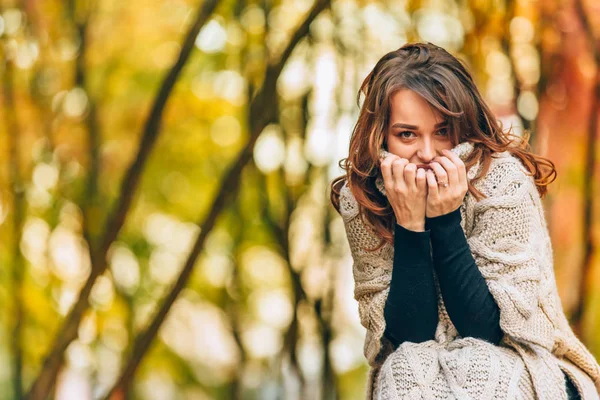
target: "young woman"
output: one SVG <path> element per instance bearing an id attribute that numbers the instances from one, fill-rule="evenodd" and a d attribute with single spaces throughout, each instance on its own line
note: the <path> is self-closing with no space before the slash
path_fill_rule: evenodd
<path id="1" fill-rule="evenodd" d="M 530 153 L 528 142 L 504 131 L 484 101 L 465 66 L 445 50 L 430 43 L 412 43 L 384 55 L 362 83 L 359 94 L 365 96 L 350 143 L 349 156 L 341 162 L 346 174 L 332 181 L 331 201 L 343 218 L 354 263 L 355 295 L 362 325 L 367 329 L 364 352 L 370 366 L 367 398 L 388 399 L 599 399 L 600 366 L 570 328 L 557 293 L 551 244 L 541 200 L 556 175 L 553 162 Z"/>

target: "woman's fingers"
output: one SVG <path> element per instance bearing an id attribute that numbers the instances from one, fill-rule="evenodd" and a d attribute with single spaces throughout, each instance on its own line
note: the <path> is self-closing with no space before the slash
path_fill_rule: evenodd
<path id="1" fill-rule="evenodd" d="M 383 185 L 388 193 L 394 190 L 394 176 L 393 165 L 395 161 L 401 158 L 393 154 L 389 154 L 381 163 L 381 174 L 383 177 Z"/>
<path id="2" fill-rule="evenodd" d="M 406 183 L 404 179 L 404 170 L 408 163 L 408 160 L 403 158 L 398 157 L 397 159 L 393 161 L 392 166 L 393 186 L 393 190 L 402 191 L 406 189 L 407 187 Z"/>
<path id="3" fill-rule="evenodd" d="M 456 166 L 457 171 L 458 175 L 458 179 L 461 184 L 466 185 L 467 183 L 466 171 L 466 167 L 464 163 L 457 154 L 451 151 L 444 151 L 445 156 Z"/>
<path id="4" fill-rule="evenodd" d="M 437 181 L 438 182 L 449 182 L 449 179 L 447 171 L 443 168 L 441 164 L 435 161 L 434 161 L 429 164 L 431 167 Z"/>
<path id="5" fill-rule="evenodd" d="M 439 169 L 434 169 L 439 182 L 447 182 L 453 187 L 457 186 L 460 182 L 457 166 L 448 158 L 444 156 L 440 157 L 435 157 L 436 162 L 431 163 L 433 168 L 435 164 L 443 167 L 444 173 L 445 176 L 437 174 Z"/>
<path id="6" fill-rule="evenodd" d="M 382 160 L 380 164 L 383 180 L 384 178 L 384 185 L 387 191 L 391 190 L 391 185 L 393 184 L 392 169 L 392 163 L 396 158 L 396 156 L 390 155 Z"/>
<path id="7" fill-rule="evenodd" d="M 427 187 L 427 183 L 426 170 L 417 168 L 416 164 L 411 163 L 406 159 L 405 159 L 392 154 L 382 159 L 380 166 L 386 190 L 403 191 L 407 189 L 416 190 L 425 190 Z"/>
<path id="8" fill-rule="evenodd" d="M 393 154 L 389 154 L 381 163 L 382 175 L 384 179 L 384 188 L 389 192 L 406 188 L 403 177 L 405 164 L 408 164 L 408 160 L 397 156 Z"/>
<path id="9" fill-rule="evenodd" d="M 427 188 L 427 183 L 426 179 L 427 179 L 426 175 L 426 170 L 422 168 L 419 168 L 417 172 L 416 181 L 416 185 L 418 190 L 421 191 L 425 191 Z"/>
<path id="10" fill-rule="evenodd" d="M 428 196 L 432 196 L 432 198 L 437 198 L 439 193 L 438 192 L 439 188 L 438 187 L 438 183 L 436 179 L 435 173 L 431 170 L 429 170 L 426 175 L 427 181 L 428 192 Z"/>
<path id="11" fill-rule="evenodd" d="M 416 165 L 412 163 L 409 163 L 405 166 L 404 171 L 404 176 L 403 178 L 407 187 L 414 191 L 416 188 L 416 177 L 417 169 Z"/>

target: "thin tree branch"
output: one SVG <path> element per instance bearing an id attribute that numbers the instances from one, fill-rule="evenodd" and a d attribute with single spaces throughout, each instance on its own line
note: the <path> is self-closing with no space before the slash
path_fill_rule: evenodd
<path id="1" fill-rule="evenodd" d="M 90 92 L 89 87 L 86 69 L 86 57 L 88 49 L 88 33 L 89 19 L 87 18 L 82 22 L 76 22 L 76 27 L 79 34 L 80 42 L 80 51 L 76 60 L 75 81 L 75 85 L 83 89 L 88 97 L 88 102 L 89 112 L 85 119 L 88 135 L 89 174 L 83 201 L 83 234 L 88 244 L 91 256 L 93 254 L 95 231 L 94 227 L 98 225 L 96 208 L 99 202 L 97 198 L 98 192 L 98 182 L 99 172 L 101 167 L 99 154 L 101 143 L 99 124 L 97 120 L 97 112 L 96 103 Z"/>
<path id="2" fill-rule="evenodd" d="M 243 398 L 242 387 L 243 369 L 247 359 L 241 336 L 240 311 L 241 294 L 242 290 L 240 258 L 240 250 L 244 240 L 244 223 L 236 223 L 233 227 L 233 231 L 232 235 L 233 239 L 232 251 L 233 267 L 229 283 L 225 290 L 225 303 L 223 307 L 231 321 L 232 335 L 240 353 L 239 366 L 236 370 L 229 384 L 229 398 L 232 400 L 238 400 Z M 243 221 L 244 217 L 242 207 L 239 201 L 232 206 L 232 216 L 235 222 Z"/>
<path id="3" fill-rule="evenodd" d="M 585 303 L 589 298 L 590 291 L 589 282 L 593 282 L 591 278 L 592 268 L 592 259 L 595 249 L 592 227 L 593 221 L 594 187 L 594 173 L 597 165 L 596 152 L 598 125 L 598 110 L 600 106 L 600 42 L 594 36 L 593 30 L 583 4 L 582 0 L 575 0 L 575 8 L 583 27 L 584 33 L 587 37 L 596 66 L 596 74 L 594 83 L 588 129 L 588 137 L 586 149 L 586 162 L 584 170 L 585 176 L 583 182 L 584 213 L 583 217 L 584 259 L 580 276 L 578 293 L 580 293 L 575 309 L 571 319 L 574 329 L 585 343 L 585 333 L 582 325 L 586 307 Z"/>
<path id="4" fill-rule="evenodd" d="M 307 294 L 302 286 L 300 274 L 293 268 L 290 256 L 289 233 L 292 212 L 295 208 L 295 201 L 292 197 L 289 189 L 285 183 L 283 170 L 279 170 L 285 199 L 286 208 L 282 223 L 277 222 L 270 212 L 271 208 L 268 197 L 267 190 L 267 176 L 263 175 L 257 171 L 260 176 L 261 206 L 262 213 L 261 219 L 272 233 L 272 236 L 278 245 L 281 256 L 285 259 L 286 265 L 291 281 L 292 290 L 294 298 L 292 308 L 293 312 L 291 322 L 284 334 L 283 345 L 285 350 L 281 352 L 281 359 L 287 353 L 289 353 L 291 368 L 298 379 L 300 384 L 299 392 L 300 398 L 304 398 L 305 384 L 305 380 L 300 367 L 296 351 L 297 344 L 299 337 L 298 309 L 301 302 L 309 300 Z"/>
<path id="5" fill-rule="evenodd" d="M 21 162 L 20 155 L 20 136 L 16 113 L 14 97 L 14 82 L 13 78 L 14 66 L 9 54 L 4 54 L 6 60 L 3 80 L 4 114 L 9 144 L 9 170 L 10 180 L 13 196 L 12 241 L 11 245 L 12 255 L 12 297 L 14 304 L 14 325 L 10 341 L 13 353 L 13 391 L 15 398 L 22 398 L 23 347 L 22 338 L 22 331 L 24 315 L 23 298 L 23 282 L 25 263 L 20 247 L 26 210 L 25 195 L 25 189 L 21 174 L 20 166 Z"/>
<path id="6" fill-rule="evenodd" d="M 517 115 L 519 115 L 517 103 L 522 91 L 523 84 L 519 78 L 516 63 L 511 51 L 510 35 L 505 32 L 500 39 L 501 47 L 508 59 L 514 76 L 513 86 L 515 93 L 515 101 L 514 106 Z M 515 0 L 508 0 L 506 3 L 506 9 L 504 21 L 504 28 L 506 31 L 515 15 Z M 532 128 L 533 122 L 528 120 L 522 116 L 519 116 L 523 126 L 522 125 L 523 130 L 531 130 Z M 539 98 L 538 94 L 536 92 L 536 98 Z"/>
<path id="7" fill-rule="evenodd" d="M 78 327 L 85 311 L 89 305 L 89 297 L 93 286 L 98 276 L 102 275 L 107 267 L 106 255 L 110 246 L 115 240 L 124 224 L 128 212 L 130 208 L 146 162 L 156 142 L 160 130 L 162 118 L 166 103 L 181 72 L 192 51 L 196 37 L 216 7 L 218 0 L 208 0 L 200 7 L 196 18 L 185 38 L 178 58 L 174 65 L 168 72 L 161 85 L 143 129 L 143 134 L 136 157 L 123 179 L 118 200 L 106 223 L 103 237 L 98 246 L 92 247 L 91 256 L 92 268 L 90 274 L 81 291 L 78 299 L 66 318 L 54 341 L 51 352 L 45 360 L 42 370 L 32 385 L 27 399 L 45 399 L 54 384 L 65 351 L 68 346 L 77 336 Z"/>
<path id="8" fill-rule="evenodd" d="M 38 61 L 33 66 L 29 85 L 31 100 L 35 107 L 36 115 L 35 119 L 41 124 L 43 134 L 46 140 L 45 149 L 45 153 L 52 153 L 55 147 L 54 143 L 52 123 L 52 112 L 49 106 L 49 95 L 40 91 L 40 80 L 44 67 L 42 60 L 45 60 L 45 55 L 47 44 L 42 39 L 47 31 L 44 19 L 40 17 L 38 5 L 35 1 L 29 0 L 23 1 L 23 11 L 26 16 L 27 23 L 26 29 L 31 31 L 31 35 L 36 38 L 40 47 Z"/>
<path id="9" fill-rule="evenodd" d="M 251 159 L 256 140 L 265 127 L 276 118 L 275 114 L 277 98 L 275 85 L 285 63 L 298 43 L 308 32 L 309 27 L 313 20 L 330 4 L 330 0 L 318 0 L 313 7 L 304 21 L 295 32 L 281 57 L 275 64 L 271 64 L 267 67 L 266 76 L 262 86 L 250 105 L 250 138 L 234 163 L 229 169 L 222 180 L 218 191 L 207 216 L 197 224 L 200 228 L 200 232 L 182 269 L 181 273 L 170 292 L 163 301 L 157 313 L 145 331 L 138 336 L 133 347 L 133 353 L 123 369 L 116 383 L 108 393 L 106 399 L 116 399 L 131 383 L 135 373 L 166 317 L 171 307 L 181 291 L 186 285 L 208 234 L 214 226 L 218 216 L 239 190 L 240 176 L 244 167 Z"/>

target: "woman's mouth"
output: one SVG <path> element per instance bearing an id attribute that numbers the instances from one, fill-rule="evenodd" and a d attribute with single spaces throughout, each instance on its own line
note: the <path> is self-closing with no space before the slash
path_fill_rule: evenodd
<path id="1" fill-rule="evenodd" d="M 417 167 L 418 168 L 428 169 L 432 169 L 431 166 L 422 164 L 418 164 Z"/>

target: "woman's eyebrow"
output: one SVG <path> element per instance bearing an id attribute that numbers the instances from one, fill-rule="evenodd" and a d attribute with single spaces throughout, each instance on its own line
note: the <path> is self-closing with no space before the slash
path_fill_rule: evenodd
<path id="1" fill-rule="evenodd" d="M 396 123 L 392 125 L 392 128 L 401 128 L 415 130 L 419 130 L 419 127 L 415 125 L 413 125 L 402 123 Z M 443 121 L 435 125 L 435 128 L 439 128 L 443 126 L 447 125 L 447 121 Z"/>

